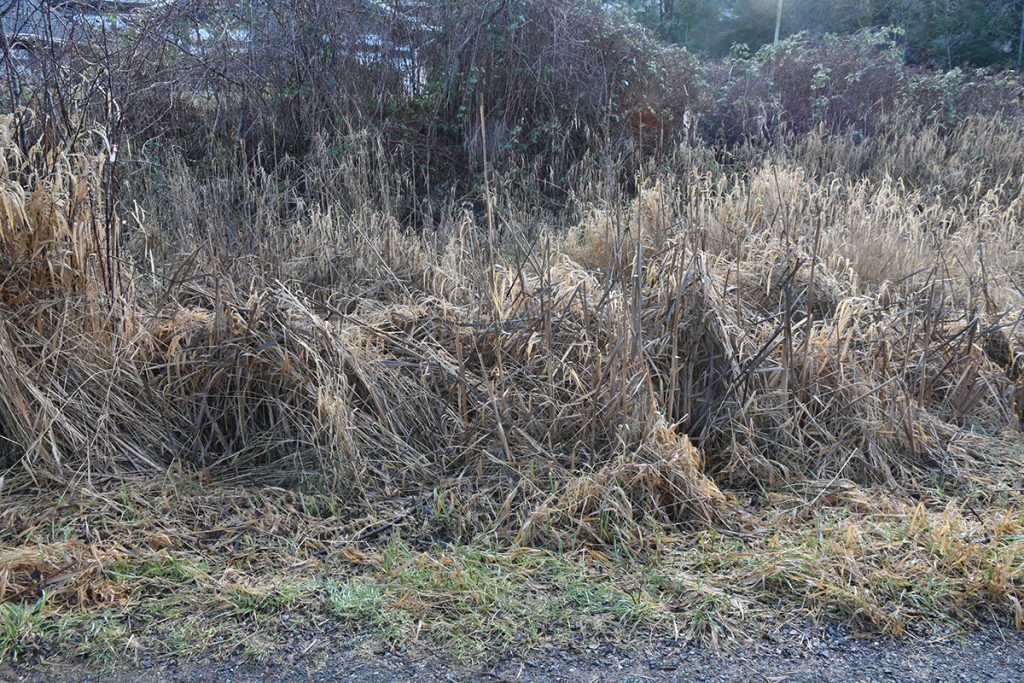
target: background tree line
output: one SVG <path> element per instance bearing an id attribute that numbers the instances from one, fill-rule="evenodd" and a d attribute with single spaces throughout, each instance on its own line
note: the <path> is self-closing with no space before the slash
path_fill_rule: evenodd
<path id="1" fill-rule="evenodd" d="M 1021 68 L 1024 55 L 1024 0 L 782 0 L 782 36 L 801 32 L 845 34 L 868 28 L 895 27 L 901 29 L 900 46 L 908 63 L 952 68 L 961 65 Z M 652 28 L 663 38 L 692 50 L 718 56 L 724 55 L 736 44 L 745 44 L 754 49 L 773 41 L 778 0 L 627 0 L 642 22 Z"/>

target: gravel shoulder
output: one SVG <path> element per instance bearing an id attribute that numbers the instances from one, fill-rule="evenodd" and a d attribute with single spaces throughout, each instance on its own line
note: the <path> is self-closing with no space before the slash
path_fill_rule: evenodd
<path id="1" fill-rule="evenodd" d="M 216 681 L 223 683 L 266 681 L 281 683 L 352 681 L 371 683 L 391 681 L 516 681 L 613 682 L 672 681 L 720 682 L 729 681 L 803 682 L 836 681 L 885 681 L 908 682 L 971 681 L 1018 682 L 1024 680 L 1024 636 L 991 626 L 969 634 L 895 640 L 862 638 L 840 627 L 786 626 L 766 634 L 756 645 L 719 652 L 703 647 L 676 647 L 669 641 L 655 641 L 633 648 L 583 642 L 522 658 L 509 654 L 486 666 L 454 662 L 440 652 L 420 649 L 393 652 L 376 649 L 371 641 L 360 639 L 326 645 L 317 640 L 297 643 L 264 665 L 248 661 L 188 662 L 122 668 L 84 664 L 27 668 L 0 668 L 0 680 L 30 683 L 84 682 L 139 683 Z"/>

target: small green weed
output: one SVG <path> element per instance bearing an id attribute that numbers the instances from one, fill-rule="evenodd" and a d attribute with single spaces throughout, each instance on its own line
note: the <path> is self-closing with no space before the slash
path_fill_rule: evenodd
<path id="1" fill-rule="evenodd" d="M 44 610 L 48 596 L 44 592 L 36 602 L 24 604 L 14 603 L 8 603 L 0 605 L 0 661 L 10 657 L 16 660 L 33 650 L 42 634 L 44 623 Z"/>

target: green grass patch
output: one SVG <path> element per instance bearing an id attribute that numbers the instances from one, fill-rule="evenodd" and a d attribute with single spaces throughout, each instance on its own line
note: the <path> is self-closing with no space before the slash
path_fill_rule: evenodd
<path id="1" fill-rule="evenodd" d="M 385 549 L 379 570 L 369 576 L 355 576 L 342 581 L 329 580 L 323 587 L 323 600 L 331 615 L 347 623 L 369 625 L 376 633 L 395 643 L 420 636 L 442 644 L 457 657 L 475 657 L 487 649 L 526 649 L 560 639 L 574 631 L 604 632 L 654 624 L 658 607 L 644 595 L 626 591 L 614 581 L 621 576 L 619 569 L 603 576 L 595 573 L 584 563 L 568 560 L 544 551 L 505 551 L 479 546 L 436 548 L 429 552 L 415 552 L 396 536 Z"/>
<path id="2" fill-rule="evenodd" d="M 48 596 L 44 593 L 37 601 L 25 603 L 10 603 L 0 604 L 0 660 L 10 658 L 16 661 L 27 653 L 33 651 L 44 634 L 45 609 Z"/>
<path id="3" fill-rule="evenodd" d="M 243 515 L 221 512 L 201 525 L 177 519 L 178 531 L 168 534 L 169 517 L 151 511 L 202 508 L 188 498 L 201 495 L 208 510 L 211 493 L 175 488 L 172 501 L 127 490 L 88 509 L 69 504 L 29 532 L 7 533 L 24 544 L 8 553 L 3 571 L 23 588 L 21 596 L 0 606 L 0 657 L 21 660 L 43 653 L 111 661 L 145 655 L 159 659 L 221 654 L 263 660 L 294 637 L 367 635 L 385 647 L 432 642 L 458 658 L 475 660 L 505 651 L 524 653 L 578 636 L 642 644 L 648 636 L 721 645 L 751 636 L 771 616 L 829 617 L 873 632 L 899 634 L 911 625 L 971 625 L 982 614 L 1016 629 L 1024 624 L 1024 528 L 1020 502 L 1008 499 L 980 510 L 948 499 L 914 506 L 878 496 L 878 505 L 830 504 L 808 509 L 807 498 L 772 500 L 752 511 L 740 528 L 665 532 L 644 552 L 597 548 L 569 552 L 502 545 L 490 539 L 455 545 L 424 545 L 397 526 L 383 545 L 332 543 L 350 533 L 324 514 L 331 502 L 308 497 L 287 503 L 288 517 L 279 513 L 277 491 Z M 72 517 L 84 517 L 107 534 L 101 542 L 84 535 Z M 49 579 L 52 590 L 44 598 L 28 589 Z M 130 506 L 133 514 L 110 514 L 110 504 Z M 161 528 L 160 550 L 152 549 L 153 528 Z"/>

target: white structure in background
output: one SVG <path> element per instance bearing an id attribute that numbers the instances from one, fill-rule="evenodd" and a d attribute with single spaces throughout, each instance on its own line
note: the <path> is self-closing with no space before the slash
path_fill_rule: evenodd
<path id="1" fill-rule="evenodd" d="M 426 82 L 426 72 L 419 58 L 419 47 L 427 37 L 439 30 L 429 20 L 437 8 L 438 3 L 427 0 L 361 0 L 368 11 L 365 31 L 353 46 L 356 59 L 363 64 L 386 64 L 401 74 L 405 88 L 411 94 L 417 94 Z"/>
<path id="2" fill-rule="evenodd" d="M 4 40 L 13 51 L 27 52 L 52 42 L 59 45 L 75 37 L 76 31 L 81 29 L 117 31 L 126 27 L 130 16 L 139 11 L 161 4 L 155 0 L 0 0 L 0 22 Z"/>
<path id="3" fill-rule="evenodd" d="M 356 59 L 364 65 L 385 64 L 401 74 L 406 91 L 411 94 L 417 94 L 426 82 L 426 72 L 420 61 L 417 42 L 395 40 L 380 26 L 375 27 L 370 25 L 354 45 Z M 379 0 L 368 0 L 368 4 L 378 11 L 383 24 L 393 25 L 396 21 L 403 29 L 402 33 L 421 37 L 436 30 L 425 22 L 422 15 L 404 13 L 392 8 L 385 7 Z M 414 9 L 421 8 L 428 4 L 421 2 L 410 2 Z"/>
<path id="4" fill-rule="evenodd" d="M 100 34 L 115 35 L 143 17 L 148 10 L 173 10 L 174 0 L 0 0 L 0 21 L 3 43 L 19 64 L 30 64 L 33 52 L 41 48 L 94 37 Z M 420 62 L 418 46 L 437 30 L 429 21 L 440 2 L 430 0 L 336 0 L 335 9 L 351 14 L 352 35 L 344 36 L 344 47 L 362 64 L 385 64 L 399 72 L 409 93 L 417 93 L 425 81 L 425 72 Z M 235 17 L 223 12 L 198 20 L 185 32 L 166 36 L 168 41 L 193 54 L 200 54 L 209 48 L 223 48 L 242 53 L 268 31 L 289 31 L 286 12 L 276 11 L 275 0 L 239 0 L 235 6 L 245 10 Z M 322 41 L 329 43 L 332 36 L 324 34 Z"/>

